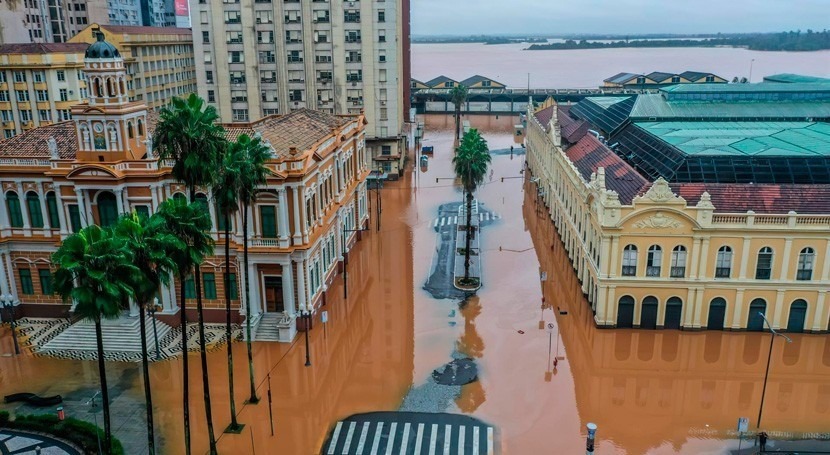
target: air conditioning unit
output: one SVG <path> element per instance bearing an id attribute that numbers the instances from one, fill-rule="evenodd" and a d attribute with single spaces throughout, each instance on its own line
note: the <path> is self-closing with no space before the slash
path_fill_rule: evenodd
<path id="1" fill-rule="evenodd" d="M 381 106 L 386 106 L 386 102 L 387 103 L 385 100 L 381 100 L 380 103 Z"/>
<path id="2" fill-rule="evenodd" d="M 357 82 L 354 81 L 350 84 L 354 87 L 358 86 L 357 85 Z"/>

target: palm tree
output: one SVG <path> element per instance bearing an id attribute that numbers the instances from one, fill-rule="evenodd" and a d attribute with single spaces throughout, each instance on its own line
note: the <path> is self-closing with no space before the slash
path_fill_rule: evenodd
<path id="1" fill-rule="evenodd" d="M 52 260 L 57 267 L 54 283 L 56 292 L 61 295 L 64 301 L 73 300 L 76 304 L 74 312 L 83 318 L 94 321 L 97 345 L 97 353 L 103 410 L 104 430 L 103 450 L 105 454 L 111 453 L 112 441 L 109 401 L 101 324 L 101 319 L 114 319 L 119 317 L 126 301 L 132 296 L 132 289 L 129 283 L 135 282 L 140 272 L 132 263 L 132 256 L 124 240 L 116 237 L 111 229 L 103 229 L 96 225 L 90 225 L 67 238 L 53 255 Z"/>
<path id="2" fill-rule="evenodd" d="M 250 385 L 250 396 L 248 400 L 251 404 L 260 401 L 256 394 L 251 339 L 251 329 L 250 278 L 248 272 L 248 211 L 251 205 L 255 202 L 257 193 L 260 187 L 266 184 L 267 178 L 272 173 L 265 165 L 271 155 L 269 147 L 262 143 L 259 137 L 253 139 L 243 134 L 230 147 L 235 154 L 239 153 L 242 157 L 240 171 L 239 197 L 242 204 L 243 250 L 243 259 L 245 275 L 245 283 L 246 335 Z"/>
<path id="3" fill-rule="evenodd" d="M 191 94 L 187 99 L 173 98 L 171 104 L 162 109 L 154 134 L 154 145 L 160 160 L 174 160 L 172 174 L 187 187 L 191 203 L 196 200 L 196 188 L 200 186 L 212 186 L 220 163 L 220 153 L 225 150 L 226 144 L 223 128 L 217 124 L 218 114 L 213 106 L 205 106 L 204 100 L 195 94 Z M 213 428 L 206 349 L 200 268 L 196 266 L 193 273 L 196 292 L 200 351 L 206 416 L 211 455 L 216 453 L 216 441 Z M 203 211 L 207 212 L 208 207 L 202 207 Z"/>
<path id="4" fill-rule="evenodd" d="M 187 324 L 185 304 L 186 294 L 186 281 L 193 271 L 203 260 L 206 255 L 213 254 L 213 240 L 208 233 L 211 224 L 209 214 L 205 211 L 200 203 L 190 203 L 174 198 L 163 202 L 155 215 L 163 221 L 164 229 L 182 242 L 179 248 L 169 249 L 168 254 L 176 265 L 180 286 L 180 299 L 181 305 L 180 314 L 182 333 L 181 341 L 183 362 L 183 406 L 184 430 L 186 454 L 191 454 L 191 447 L 189 409 L 189 377 L 187 335 Z"/>
<path id="5" fill-rule="evenodd" d="M 138 280 L 129 284 L 140 310 L 142 361 L 146 410 L 148 444 L 149 454 L 155 454 L 155 445 L 152 400 L 146 332 L 146 308 L 156 296 L 160 286 L 168 284 L 171 272 L 176 270 L 176 264 L 167 252 L 183 248 L 183 242 L 167 232 L 164 220 L 157 216 L 145 217 L 139 216 L 135 211 L 121 217 L 114 228 L 115 235 L 125 242 L 132 255 L 132 262 L 141 272 L 134 277 Z"/>
<path id="6" fill-rule="evenodd" d="M 468 87 L 462 84 L 456 84 L 450 91 L 450 101 L 454 104 L 455 116 L 455 140 L 458 141 L 461 135 L 460 132 L 460 127 L 461 107 L 466 102 L 468 95 Z"/>
<path id="7" fill-rule="evenodd" d="M 472 219 L 472 208 L 473 194 L 479 185 L 483 184 L 491 159 L 487 143 L 474 128 L 465 133 L 453 159 L 454 170 L 457 177 L 461 179 L 462 185 L 466 194 L 466 221 L 467 231 L 465 249 L 465 271 L 464 280 L 465 284 L 470 284 L 469 270 L 470 266 L 471 240 L 474 233 L 471 223 Z"/>
<path id="8" fill-rule="evenodd" d="M 222 165 L 222 171 L 213 189 L 213 194 L 218 210 L 218 216 L 224 220 L 224 253 L 225 261 L 224 288 L 226 311 L 226 330 L 230 403 L 231 423 L 225 432 L 237 433 L 244 427 L 237 422 L 234 393 L 233 366 L 233 356 L 231 332 L 230 257 L 230 225 L 231 215 L 238 211 L 240 175 L 240 167 L 243 157 L 234 147 L 228 147 L 223 156 Z"/>

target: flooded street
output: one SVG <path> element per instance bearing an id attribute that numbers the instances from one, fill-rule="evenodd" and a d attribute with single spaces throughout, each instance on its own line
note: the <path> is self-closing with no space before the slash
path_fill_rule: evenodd
<path id="1" fill-rule="evenodd" d="M 433 406 L 472 415 L 495 427 L 498 447 L 508 454 L 579 453 L 585 448 L 585 423 L 597 423 L 597 454 L 725 453 L 738 445 L 734 431 L 738 417 L 749 417 L 751 431 L 755 429 L 769 344 L 769 334 L 596 329 L 590 310 L 544 207 L 525 192 L 524 155 L 513 133 L 517 117 L 468 117 L 473 127 L 480 128 L 493 151 L 493 173 L 477 193 L 478 202 L 499 218 L 481 228 L 482 289 L 460 309 L 458 299 L 436 299 L 423 287 L 431 273 L 438 244 L 436 230 L 441 204 L 461 201 L 461 190 L 452 181 L 452 118 L 441 116 L 425 117 L 424 145 L 436 148 L 426 170 L 418 169 L 381 190 L 383 214 L 380 231 L 364 232 L 348 261 L 348 299 L 344 299 L 341 275 L 326 292 L 327 324 L 317 319 L 310 333 L 311 367 L 305 367 L 305 341 L 302 332 L 292 344 L 254 343 L 259 405 L 242 404 L 248 390 L 244 343 L 234 343 L 237 408 L 245 428 L 239 435 L 221 433 L 230 422 L 225 349 L 209 353 L 215 428 L 221 454 L 317 454 L 335 422 L 355 413 L 397 410 L 411 389 L 426 385 L 433 371 L 450 361 L 455 351 L 477 360 L 480 380 L 462 387 L 459 397 Z M 762 424 L 772 439 L 830 432 L 830 336 L 793 334 L 793 344 L 775 343 Z M 91 396 L 97 387 L 97 363 L 40 358 L 0 356 L 0 394 L 25 391 L 46 395 Z M 151 365 L 156 421 L 163 453 L 183 454 L 181 361 L 176 359 Z M 108 370 L 114 398 L 144 405 L 139 364 L 109 363 Z M 190 389 L 194 454 L 207 452 L 199 354 L 191 354 Z M 118 438 L 119 419 L 144 419 L 143 412 L 118 413 L 114 409 L 113 422 Z M 0 353 L 13 352 L 8 332 L 0 332 Z M 273 398 L 273 437 L 269 417 L 268 390 Z M 554 325 L 553 336 L 540 328 L 540 320 Z M 370 192 L 370 214 L 375 215 L 376 193 Z M 88 412 L 82 407 L 67 407 L 69 415 Z"/>

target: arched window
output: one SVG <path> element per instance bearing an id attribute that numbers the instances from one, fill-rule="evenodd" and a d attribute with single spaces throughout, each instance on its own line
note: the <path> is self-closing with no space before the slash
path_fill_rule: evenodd
<path id="1" fill-rule="evenodd" d="M 43 215 L 41 209 L 39 197 L 36 192 L 31 191 L 26 194 L 26 200 L 31 226 L 35 228 L 44 228 Z"/>
<path id="2" fill-rule="evenodd" d="M 183 202 L 187 200 L 184 194 L 180 192 L 178 192 L 173 195 L 173 199 L 180 202 Z"/>
<path id="3" fill-rule="evenodd" d="M 802 249 L 799 255 L 796 279 L 799 280 L 806 281 L 811 280 L 815 261 L 815 253 L 813 249 L 807 246 L 806 248 Z"/>
<path id="4" fill-rule="evenodd" d="M 635 302 L 634 298 L 630 296 L 624 296 L 619 299 L 617 317 L 617 328 L 629 328 L 633 327 L 633 322 Z"/>
<path id="5" fill-rule="evenodd" d="M 46 198 L 49 220 L 50 227 L 54 229 L 61 228 L 56 195 L 53 191 L 46 194 Z"/>
<path id="6" fill-rule="evenodd" d="M 732 249 L 728 246 L 723 246 L 718 250 L 716 263 L 715 276 L 717 278 L 729 278 L 731 273 L 732 257 Z"/>
<path id="7" fill-rule="evenodd" d="M 623 252 L 622 267 L 622 276 L 636 276 L 637 260 L 637 246 L 629 244 L 625 247 Z"/>
<path id="8" fill-rule="evenodd" d="M 661 273 L 662 254 L 662 250 L 660 246 L 656 245 L 653 245 L 649 247 L 647 254 L 647 263 L 646 276 L 653 277 L 659 277 Z"/>
<path id="9" fill-rule="evenodd" d="M 672 252 L 671 267 L 670 275 L 674 278 L 684 278 L 685 274 L 687 255 L 687 251 L 685 247 L 681 245 L 679 245 L 674 248 Z"/>
<path id="10" fill-rule="evenodd" d="M 127 125 L 128 137 L 129 139 L 133 139 L 134 137 L 134 130 L 132 122 L 128 122 Z"/>
<path id="11" fill-rule="evenodd" d="M 790 309 L 787 326 L 787 331 L 799 333 L 804 331 L 804 327 L 806 319 L 807 309 L 808 306 L 806 301 L 802 299 L 799 299 L 792 302 Z"/>
<path id="12" fill-rule="evenodd" d="M 209 207 L 206 194 L 201 193 L 197 193 L 195 197 L 194 201 L 202 205 L 203 210 L 204 210 L 209 213 Z M 211 226 L 213 226 L 213 221 L 211 218 Z"/>
<path id="13" fill-rule="evenodd" d="M 725 298 L 717 297 L 710 302 L 709 309 L 707 327 L 708 330 L 723 330 L 725 322 L 726 304 Z"/>
<path id="14" fill-rule="evenodd" d="M 765 315 L 766 309 L 766 301 L 760 298 L 756 298 L 751 303 L 749 309 L 749 313 L 747 317 L 747 331 L 763 331 L 765 325 L 765 321 L 763 315 Z"/>
<path id="15" fill-rule="evenodd" d="M 773 250 L 769 247 L 764 247 L 759 251 L 757 259 L 755 279 L 760 279 L 767 280 L 771 278 L 771 273 L 773 258 Z"/>
<path id="16" fill-rule="evenodd" d="M 9 220 L 11 227 L 18 228 L 23 227 L 23 221 L 21 208 L 19 199 L 17 193 L 13 191 L 6 192 L 6 200 L 7 208 L 9 215 Z"/>
<path id="17" fill-rule="evenodd" d="M 98 97 L 103 97 L 103 92 L 101 80 L 100 78 L 94 78 L 94 88 L 95 96 Z"/>
<path id="18" fill-rule="evenodd" d="M 100 193 L 97 199 L 97 205 L 99 221 L 99 225 L 103 227 L 111 226 L 116 223 L 118 216 L 116 197 L 112 192 L 105 191 Z"/>
<path id="19" fill-rule="evenodd" d="M 137 128 L 138 136 L 140 136 L 140 137 L 144 135 L 144 127 L 142 119 L 139 118 L 137 122 Z"/>

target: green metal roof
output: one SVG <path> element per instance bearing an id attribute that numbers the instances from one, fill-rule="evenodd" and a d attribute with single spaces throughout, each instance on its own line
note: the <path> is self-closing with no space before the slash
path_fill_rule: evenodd
<path id="1" fill-rule="evenodd" d="M 830 156 L 830 124 L 805 122 L 692 122 L 675 121 L 671 122 L 635 122 L 636 126 L 672 145 L 688 155 L 707 156 L 756 156 L 819 157 Z"/>
<path id="2" fill-rule="evenodd" d="M 616 97 L 611 96 L 607 97 L 590 97 L 590 101 L 606 109 L 620 102 L 627 100 L 631 96 Z"/>
<path id="3" fill-rule="evenodd" d="M 830 78 L 824 78 L 812 76 L 787 73 L 783 73 L 763 77 L 765 82 L 797 83 L 830 83 Z"/>
<path id="4" fill-rule="evenodd" d="M 797 92 L 830 92 L 830 86 L 823 83 L 809 82 L 805 81 L 796 83 L 766 82 L 746 84 L 720 84 L 714 83 L 692 84 L 679 84 L 661 88 L 660 91 L 672 93 L 743 93 L 776 92 L 784 93 Z"/>
<path id="5" fill-rule="evenodd" d="M 721 102 L 703 101 L 669 101 L 663 95 L 659 94 L 642 94 L 637 96 L 636 102 L 629 116 L 633 120 L 665 120 L 700 119 L 747 120 L 756 119 L 781 120 L 798 120 L 830 118 L 830 102 L 812 101 L 725 101 Z M 798 84 L 776 84 L 780 85 L 800 85 Z"/>

